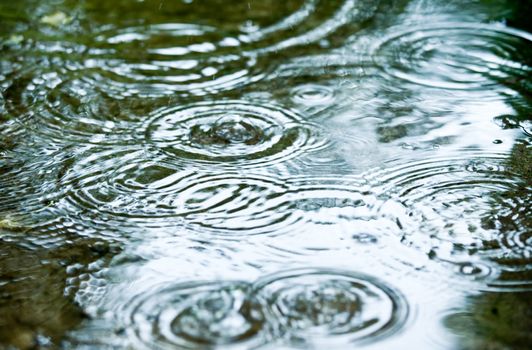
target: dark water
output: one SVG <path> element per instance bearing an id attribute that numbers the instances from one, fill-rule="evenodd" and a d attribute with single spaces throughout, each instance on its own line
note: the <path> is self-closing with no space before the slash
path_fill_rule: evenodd
<path id="1" fill-rule="evenodd" d="M 252 349 L 310 348 L 427 349 L 530 349 L 532 270 L 531 167 L 532 35 L 528 16 L 532 9 L 528 1 L 481 0 L 473 1 L 438 0 L 246 1 L 199 0 L 0 1 L 0 349 Z"/>

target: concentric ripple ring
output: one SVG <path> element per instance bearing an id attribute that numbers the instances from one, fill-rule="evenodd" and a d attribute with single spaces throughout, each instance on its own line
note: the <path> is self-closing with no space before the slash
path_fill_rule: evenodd
<path id="1" fill-rule="evenodd" d="M 207 102 L 159 110 L 150 120 L 145 130 L 146 141 L 168 154 L 179 158 L 193 160 L 197 163 L 221 163 L 249 167 L 274 164 L 296 156 L 301 153 L 322 147 L 326 141 L 318 138 L 317 128 L 292 111 L 275 105 L 259 104 L 243 101 L 227 101 L 214 103 Z"/>
<path id="2" fill-rule="evenodd" d="M 376 62 L 389 76 L 405 80 L 415 84 L 444 89 L 479 89 L 501 84 L 513 84 L 522 80 L 526 80 L 532 71 L 531 50 L 532 35 L 518 30 L 494 25 L 444 23 L 437 25 L 416 27 L 405 32 L 393 33 L 375 47 Z"/>
<path id="3" fill-rule="evenodd" d="M 504 288 L 529 288 L 532 283 L 530 252 L 530 205 L 532 190 L 526 182 L 507 167 L 505 154 L 469 151 L 443 157 L 429 157 L 420 161 L 392 166 L 381 172 L 371 174 L 377 191 L 390 199 L 380 210 L 381 215 L 394 218 L 397 223 L 396 231 L 403 243 L 425 252 L 433 258 L 453 264 L 459 274 L 477 279 L 484 278 L 487 284 Z"/>
<path id="4" fill-rule="evenodd" d="M 219 346 L 230 349 L 256 348 L 267 340 L 265 333 L 265 321 L 262 309 L 250 294 L 250 286 L 243 282 L 192 282 L 165 286 L 161 288 L 155 288 L 149 292 L 139 295 L 126 306 L 126 330 L 134 346 L 149 349 L 165 349 L 169 348 L 192 349 L 210 349 Z"/>
<path id="5" fill-rule="evenodd" d="M 198 172 L 170 159 L 134 149 L 100 149 L 90 148 L 91 156 L 80 155 L 79 159 L 66 163 L 64 168 L 59 173 L 56 185 L 57 189 L 52 200 L 76 212 L 82 211 L 115 219 L 125 225 L 132 222 L 150 222 L 164 227 L 185 223 L 194 227 L 201 227 L 201 233 L 210 232 L 217 235 L 254 234 L 278 231 L 294 222 L 286 210 L 290 204 L 283 200 L 282 195 L 288 191 L 288 185 L 274 177 L 257 174 L 242 175 L 236 172 L 227 172 L 223 174 L 213 174 L 209 172 Z"/>
<path id="6" fill-rule="evenodd" d="M 185 15 L 197 6 L 194 2 L 180 2 L 166 3 L 158 9 L 160 17 L 152 22 L 135 18 L 125 18 L 123 24 L 105 23 L 106 14 L 102 14 L 100 29 L 89 37 L 73 45 L 82 55 L 68 64 L 75 69 L 86 72 L 87 78 L 103 88 L 111 96 L 126 96 L 159 97 L 176 94 L 202 96 L 229 90 L 261 80 L 271 69 L 270 63 L 283 52 L 283 56 L 295 55 L 307 47 L 319 47 L 319 43 L 330 39 L 336 43 L 347 38 L 346 34 L 356 32 L 375 13 L 378 2 L 367 0 L 346 0 L 335 2 L 318 0 L 287 1 L 284 11 L 273 17 L 264 5 L 255 4 L 246 8 L 240 4 L 235 4 L 236 9 L 225 16 L 202 11 L 202 8 L 210 8 L 204 2 L 197 8 L 204 18 L 198 23 Z M 147 1 L 145 5 L 138 5 L 143 11 L 151 12 L 159 3 Z M 43 50 L 52 53 L 59 50 L 53 41 L 44 45 Z M 62 48 L 67 51 L 68 45 Z M 184 15 L 176 18 L 176 14 Z M 298 48 L 293 52 L 288 50 Z"/>
<path id="7" fill-rule="evenodd" d="M 296 269 L 273 274 L 257 281 L 254 286 L 258 296 L 267 307 L 266 319 L 273 324 L 279 335 L 296 344 L 311 346 L 347 346 L 355 342 L 371 342 L 397 331 L 404 323 L 408 314 L 408 306 L 401 294 L 387 284 L 367 275 L 346 271 L 331 269 Z"/>

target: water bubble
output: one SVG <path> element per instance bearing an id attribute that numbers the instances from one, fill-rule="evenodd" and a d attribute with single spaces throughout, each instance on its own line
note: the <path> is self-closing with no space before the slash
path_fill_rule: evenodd
<path id="1" fill-rule="evenodd" d="M 312 84 L 305 85 L 299 86 L 293 90 L 293 98 L 295 102 L 305 105 L 313 106 L 314 105 L 326 105 L 332 103 L 334 99 L 334 93 L 332 89 L 326 86 Z"/>
<path id="2" fill-rule="evenodd" d="M 358 243 L 363 244 L 374 244 L 378 242 L 378 238 L 373 235 L 364 233 L 359 233 L 361 234 L 355 234 L 351 237 Z"/>
<path id="3" fill-rule="evenodd" d="M 266 319 L 273 324 L 277 333 L 292 343 L 311 347 L 334 346 L 346 346 L 355 342 L 365 341 L 370 342 L 397 331 L 405 322 L 408 312 L 407 303 L 399 293 L 382 282 L 365 275 L 340 270 L 322 269 L 301 269 L 276 273 L 258 280 L 254 286 L 259 298 L 262 298 L 267 306 Z"/>
<path id="4" fill-rule="evenodd" d="M 488 278 L 488 277 L 493 278 L 495 271 L 488 265 L 483 263 L 477 262 L 465 262 L 456 264 L 458 273 L 466 277 L 470 278 L 474 280 L 480 280 Z"/>

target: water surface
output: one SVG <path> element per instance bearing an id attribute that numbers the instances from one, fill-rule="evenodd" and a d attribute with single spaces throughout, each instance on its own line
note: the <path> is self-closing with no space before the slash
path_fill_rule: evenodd
<path id="1" fill-rule="evenodd" d="M 530 296 L 532 289 L 531 152 L 532 32 L 526 14 L 532 10 L 527 2 L 498 0 L 456 1 L 395 0 L 179 1 L 26 0 L 0 3 L 0 349 L 306 349 L 310 348 L 425 349 L 525 349 L 531 347 Z"/>

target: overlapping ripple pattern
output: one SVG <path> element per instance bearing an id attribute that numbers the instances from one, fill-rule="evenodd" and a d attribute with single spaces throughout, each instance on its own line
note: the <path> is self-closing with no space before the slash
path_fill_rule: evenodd
<path id="1" fill-rule="evenodd" d="M 172 109 L 157 111 L 146 127 L 146 140 L 158 148 L 178 158 L 188 158 L 195 162 L 227 163 L 242 167 L 266 166 L 270 163 L 280 162 L 288 158 L 326 145 L 326 140 L 321 139 L 316 126 L 304 121 L 302 117 L 292 111 L 273 105 L 264 105 L 242 101 L 228 101 L 220 103 L 204 103 Z"/>
<path id="2" fill-rule="evenodd" d="M 408 309 L 402 296 L 388 286 L 368 276 L 360 275 L 344 271 L 307 269 L 286 271 L 258 280 L 255 285 L 258 295 L 266 301 L 267 309 L 266 318 L 275 324 L 275 331 L 299 345 L 317 347 L 327 344 L 338 347 L 359 342 L 391 332 L 402 326 L 408 314 Z"/>
<path id="3" fill-rule="evenodd" d="M 259 303 L 249 293 L 250 285 L 242 282 L 198 282 L 189 284 L 168 286 L 141 295 L 126 307 L 125 315 L 129 316 L 128 323 L 132 326 L 126 331 L 131 332 L 136 344 L 148 349 L 164 349 L 172 347 L 187 349 L 207 349 L 216 346 L 221 346 L 239 348 L 255 348 L 268 340 L 265 328 L 265 319 Z"/>
<path id="4" fill-rule="evenodd" d="M 99 27 L 92 28 L 90 37 L 80 36 L 64 47 L 64 51 L 81 53 L 81 59 L 68 63 L 75 70 L 81 70 L 87 79 L 111 95 L 156 97 L 175 94 L 186 95 L 206 95 L 229 90 L 258 81 L 270 72 L 268 61 L 277 59 L 278 55 L 291 56 L 293 51 L 306 50 L 313 46 L 326 45 L 338 45 L 348 32 L 356 32 L 376 11 L 375 1 L 358 1 L 352 0 L 328 2 L 319 0 L 289 1 L 279 7 L 278 14 L 268 10 L 268 3 L 249 5 L 246 10 L 244 1 L 237 5 L 234 11 L 212 12 L 204 10 L 213 6 L 221 7 L 219 0 L 206 3 L 176 1 L 162 4 L 156 1 L 146 1 L 137 6 L 139 12 L 159 8 L 159 14 L 141 19 L 137 17 L 125 18 L 123 22 L 130 25 L 122 26 L 111 24 L 113 13 L 92 19 L 90 11 L 79 19 L 82 28 L 91 20 L 101 23 Z M 42 49 L 46 52 L 62 51 L 49 41 Z M 170 22 L 175 14 L 181 15 L 183 23 Z M 196 23 L 188 23 L 188 17 L 192 17 Z M 201 14 L 201 21 L 193 17 Z"/>
<path id="5" fill-rule="evenodd" d="M 501 320 L 507 309 L 531 310 L 530 304 L 517 304 L 532 292 L 531 152 L 532 40 L 529 23 L 521 17 L 531 7 L 509 0 L 472 2 L 467 6 L 445 0 L 261 0 L 137 0 L 38 1 L 0 2 L 0 348 L 145 349 L 267 349 L 290 348 L 372 349 L 433 348 L 423 339 L 436 328 L 443 348 L 520 348 L 527 320 L 501 333 L 481 328 Z M 466 328 L 444 323 L 463 314 L 476 315 Z M 518 296 L 510 306 L 491 303 L 502 292 Z M 479 314 L 491 317 L 486 323 Z"/>
<path id="6" fill-rule="evenodd" d="M 372 277 L 343 270 L 327 269 L 294 269 L 280 272 L 260 278 L 253 283 L 238 281 L 200 281 L 170 285 L 158 285 L 132 299 L 120 301 L 120 315 L 126 315 L 127 332 L 133 337 L 135 345 L 151 349 L 182 348 L 206 349 L 214 347 L 235 348 L 255 348 L 281 337 L 301 346 L 319 346 L 325 344 L 337 346 L 359 343 L 392 333 L 402 327 L 408 316 L 408 307 L 402 295 L 389 286 Z"/>
<path id="7" fill-rule="evenodd" d="M 487 25 L 456 23 L 441 23 L 411 28 L 406 31 L 392 34 L 377 47 L 376 60 L 388 75 L 416 84 L 445 89 L 483 89 L 491 87 L 522 84 L 530 88 L 528 80 L 531 71 L 530 48 L 532 37 L 529 33 L 496 25 Z"/>
<path id="8" fill-rule="evenodd" d="M 486 278 L 490 285 L 500 288 L 527 288 L 530 282 L 530 205 L 530 184 L 513 171 L 506 161 L 505 155 L 470 151 L 439 158 L 427 158 L 421 161 L 402 163 L 372 175 L 381 185 L 381 191 L 391 198 L 382 208 L 382 212 L 395 217 L 397 221 L 396 233 L 402 236 L 403 242 L 454 265 L 459 274 L 481 279 Z"/>
<path id="9" fill-rule="evenodd" d="M 107 144 L 128 143 L 133 139 L 131 130 L 140 126 L 139 122 L 147 111 L 142 103 L 138 101 L 121 101 L 112 98 L 98 89 L 84 79 L 73 74 L 69 77 L 64 77 L 65 72 L 47 71 L 36 76 L 29 74 L 16 80 L 6 89 L 7 103 L 6 109 L 9 114 L 19 116 L 19 120 L 28 129 L 37 134 L 58 142 L 67 141 L 80 143 L 99 144 Z"/>

